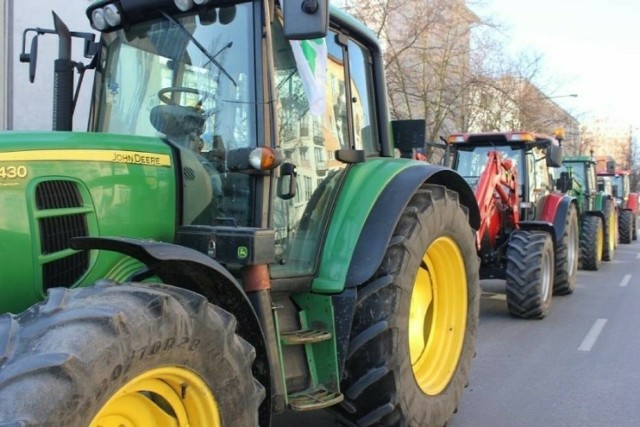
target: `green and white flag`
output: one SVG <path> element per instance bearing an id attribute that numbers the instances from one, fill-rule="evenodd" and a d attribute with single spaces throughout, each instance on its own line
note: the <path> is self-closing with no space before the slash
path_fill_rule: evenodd
<path id="1" fill-rule="evenodd" d="M 320 38 L 309 40 L 290 40 L 298 71 L 309 103 L 310 112 L 315 115 L 323 115 L 325 108 L 325 90 L 328 52 L 326 43 L 324 38 Z"/>

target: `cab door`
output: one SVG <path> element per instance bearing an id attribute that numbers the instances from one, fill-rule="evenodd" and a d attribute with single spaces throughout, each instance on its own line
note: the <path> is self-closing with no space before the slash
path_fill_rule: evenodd
<path id="1" fill-rule="evenodd" d="M 357 150 L 369 156 L 380 154 L 375 144 L 375 111 L 373 107 L 373 83 L 370 54 L 364 46 L 331 29 L 325 39 L 290 42 L 284 39 L 280 25 L 277 21 L 273 27 L 273 44 L 275 88 L 275 109 L 277 117 L 276 144 L 285 157 L 279 169 L 272 198 L 271 219 L 276 235 L 276 263 L 272 264 L 270 270 L 273 279 L 297 277 L 309 285 L 314 273 L 327 226 L 343 181 L 349 169 L 349 164 L 339 160 L 336 153 L 342 150 Z M 325 67 L 324 79 L 309 81 L 308 70 L 315 66 Z"/>

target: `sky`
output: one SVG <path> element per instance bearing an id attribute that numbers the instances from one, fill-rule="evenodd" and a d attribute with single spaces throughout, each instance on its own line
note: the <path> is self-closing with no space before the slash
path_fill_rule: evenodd
<path id="1" fill-rule="evenodd" d="M 542 74 L 549 97 L 576 94 L 578 97 L 560 97 L 553 100 L 581 121 L 596 117 L 608 119 L 620 125 L 628 125 L 640 129 L 640 0 L 472 0 L 467 3 L 480 18 L 489 18 L 501 24 L 502 38 L 512 52 L 535 52 L 542 55 Z"/>

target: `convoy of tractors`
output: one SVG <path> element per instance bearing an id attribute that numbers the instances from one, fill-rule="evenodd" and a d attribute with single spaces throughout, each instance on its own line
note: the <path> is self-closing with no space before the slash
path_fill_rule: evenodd
<path id="1" fill-rule="evenodd" d="M 637 239 L 638 197 L 629 186 L 629 174 L 589 157 L 562 158 L 562 135 L 551 137 L 523 131 L 450 135 L 445 166 L 409 158 L 424 147 L 424 120 L 390 120 L 382 52 L 374 33 L 326 0 L 290 0 L 284 10 L 276 0 L 239 2 L 198 0 L 99 0 L 87 8 L 88 21 L 100 35 L 71 31 L 54 12 L 52 29 L 26 30 L 20 60 L 29 64 L 29 79 L 35 79 L 38 37 L 58 37 L 59 53 L 55 64 L 52 132 L 0 132 L 1 271 L 0 284 L 0 425 L 93 426 L 270 426 L 274 413 L 328 409 L 346 426 L 443 426 L 458 406 L 475 352 L 481 279 L 504 279 L 508 312 L 516 317 L 541 319 L 550 311 L 552 296 L 574 293 L 578 268 L 594 270 L 614 256 L 615 245 Z M 79 84 L 73 73 L 95 73 L 88 132 L 71 132 Z M 71 55 L 72 40 L 84 39 L 84 64 Z"/>

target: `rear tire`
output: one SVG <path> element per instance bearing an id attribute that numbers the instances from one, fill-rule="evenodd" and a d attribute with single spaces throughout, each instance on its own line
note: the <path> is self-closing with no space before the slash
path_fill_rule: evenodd
<path id="1" fill-rule="evenodd" d="M 553 288 L 554 295 L 568 295 L 574 292 L 576 284 L 579 256 L 579 230 L 577 210 L 574 204 L 571 204 L 566 217 L 564 231 L 561 237 L 558 241 L 555 256 L 555 274 Z"/>
<path id="2" fill-rule="evenodd" d="M 95 286 L 72 290 L 58 288 L 50 290 L 48 299 L 17 316 L 7 315 L 0 316 L 0 424 L 63 426 L 131 425 L 146 426 L 174 423 L 208 426 L 233 425 L 255 427 L 258 423 L 258 408 L 265 395 L 265 390 L 254 378 L 251 372 L 255 351 L 249 344 L 235 334 L 236 320 L 231 314 L 207 302 L 205 298 L 193 292 L 165 285 L 143 285 L 125 284 L 116 287 L 113 282 L 103 281 Z"/>
<path id="3" fill-rule="evenodd" d="M 344 376 L 341 384 L 346 398 L 337 409 L 339 417 L 359 426 L 443 426 L 454 412 L 467 382 L 471 361 L 474 355 L 479 309 L 479 267 L 474 235 L 469 225 L 465 210 L 460 206 L 457 193 L 437 185 L 423 185 L 412 198 L 399 220 L 382 262 L 373 278 L 359 288 Z"/>
<path id="4" fill-rule="evenodd" d="M 554 275 L 554 260 L 553 243 L 548 233 L 517 230 L 511 234 L 507 250 L 506 293 L 508 309 L 512 316 L 530 319 L 534 318 L 539 319 L 544 318 L 548 313 L 552 298 L 552 279 Z"/>
<path id="5" fill-rule="evenodd" d="M 602 255 L 604 243 L 604 234 L 603 225 L 600 217 L 593 215 L 595 216 L 585 216 L 583 219 L 582 229 L 580 239 L 580 247 L 581 267 L 585 270 L 597 271 L 600 267 L 602 260 Z"/>
<path id="6" fill-rule="evenodd" d="M 632 240 L 632 234 L 633 232 L 632 227 L 633 215 L 631 211 L 625 210 L 621 210 L 619 217 L 619 242 L 623 244 L 630 244 Z"/>

